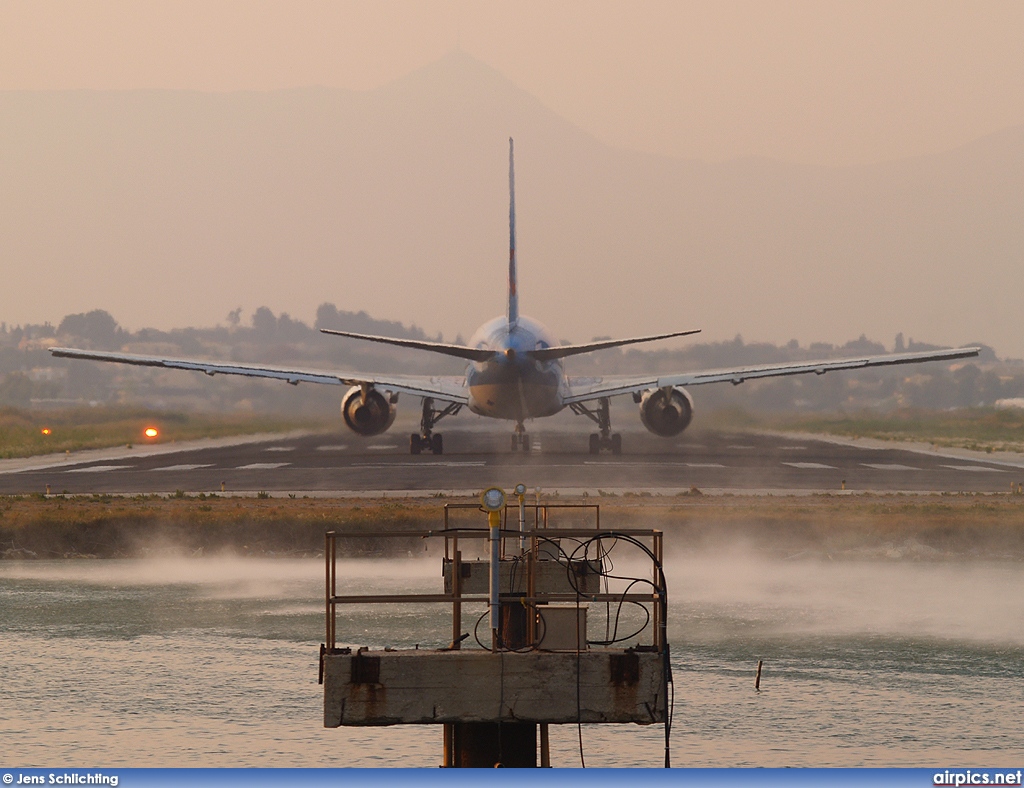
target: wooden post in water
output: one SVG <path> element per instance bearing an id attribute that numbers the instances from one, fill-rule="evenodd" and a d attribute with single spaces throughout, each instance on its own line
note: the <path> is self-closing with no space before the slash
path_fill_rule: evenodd
<path id="1" fill-rule="evenodd" d="M 763 660 L 758 661 L 756 676 L 755 681 L 755 690 L 759 691 L 760 687 L 760 683 L 762 670 Z"/>

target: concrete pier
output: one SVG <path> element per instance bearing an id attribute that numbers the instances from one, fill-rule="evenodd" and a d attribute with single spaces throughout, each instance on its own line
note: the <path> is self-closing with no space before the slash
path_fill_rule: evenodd
<path id="1" fill-rule="evenodd" d="M 324 727 L 435 724 L 443 727 L 444 767 L 551 766 L 548 725 L 586 723 L 670 724 L 666 701 L 671 683 L 665 627 L 667 594 L 662 564 L 662 533 L 655 530 L 608 531 L 599 529 L 599 508 L 591 505 L 536 505 L 531 529 L 500 530 L 504 494 L 492 487 L 481 496 L 489 527 L 453 527 L 448 515 L 455 509 L 481 509 L 469 504 L 446 504 L 443 530 L 400 534 L 444 540 L 441 593 L 338 595 L 337 533 L 327 532 L 325 546 L 326 639 L 321 647 L 320 680 L 324 687 Z M 338 611 L 349 606 L 450 603 L 450 646 L 442 649 L 372 649 L 339 646 Z M 616 543 L 648 560 L 651 568 L 634 575 L 611 574 L 605 558 Z M 485 641 L 472 648 L 463 620 L 463 607 L 487 605 L 491 620 Z M 550 528 L 550 508 L 562 515 L 593 514 L 594 528 Z M 588 638 L 589 618 L 604 617 L 604 638 Z M 491 560 L 463 559 L 463 547 L 480 556 L 483 539 Z M 631 634 L 638 608 L 646 611 L 646 623 Z M 623 605 L 628 605 L 634 620 L 621 631 Z M 360 536 L 387 539 L 398 534 L 375 532 Z"/>
<path id="2" fill-rule="evenodd" d="M 324 655 L 324 723 L 325 727 L 457 723 L 659 723 L 665 720 L 663 656 L 654 652 L 608 649 L 579 652 L 489 652 L 477 650 L 440 651 L 424 650 L 368 651 Z"/>

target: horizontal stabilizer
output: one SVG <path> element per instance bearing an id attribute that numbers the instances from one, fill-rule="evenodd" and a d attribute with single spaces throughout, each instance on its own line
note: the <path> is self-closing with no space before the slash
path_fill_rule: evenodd
<path id="1" fill-rule="evenodd" d="M 583 354 L 599 350 L 646 342 L 699 333 L 699 329 L 657 335 L 616 340 L 599 341 L 585 344 L 560 346 L 527 351 L 527 355 L 539 361 L 545 361 Z"/>
<path id="2" fill-rule="evenodd" d="M 367 341 L 433 352 L 479 362 L 491 360 L 496 354 L 493 350 L 482 349 L 450 344 L 361 334 L 336 330 L 321 328 L 322 333 L 347 337 Z"/>

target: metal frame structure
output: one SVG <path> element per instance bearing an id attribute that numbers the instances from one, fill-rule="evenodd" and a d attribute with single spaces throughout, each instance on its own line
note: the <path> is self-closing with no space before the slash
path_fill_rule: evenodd
<path id="1" fill-rule="evenodd" d="M 523 532 L 505 527 L 501 529 L 502 555 L 510 545 L 517 545 L 524 535 L 529 546 L 525 554 L 527 593 L 500 593 L 501 602 L 522 604 L 534 608 L 539 604 L 554 602 L 612 602 L 627 601 L 651 605 L 652 645 L 659 651 L 667 642 L 664 609 L 668 601 L 660 591 L 659 569 L 663 560 L 663 532 L 653 529 L 601 530 L 599 506 L 595 504 L 538 504 L 526 507 L 533 509 L 533 527 Z M 460 540 L 488 540 L 488 528 L 454 527 L 450 524 L 450 511 L 462 509 L 483 511 L 475 504 L 447 504 L 444 508 L 444 528 L 440 530 L 337 533 L 331 530 L 325 534 L 325 652 L 334 653 L 337 647 L 337 606 L 378 604 L 450 603 L 452 607 L 452 639 L 449 649 L 459 650 L 462 640 L 462 607 L 466 604 L 488 605 L 488 594 L 463 595 L 461 587 L 461 561 Z M 349 538 L 444 538 L 444 558 L 452 563 L 452 593 L 337 595 L 337 548 L 339 540 Z M 652 559 L 652 591 L 644 593 L 538 593 L 535 586 L 535 565 L 539 558 L 541 545 L 549 539 L 563 538 L 601 539 L 628 537 L 638 541 L 649 540 Z M 594 519 L 593 528 L 565 528 L 552 526 L 552 514 L 561 510 L 592 511 Z M 528 618 L 528 646 L 535 645 L 537 636 L 535 616 Z M 510 509 L 518 519 L 518 505 L 505 506 L 503 514 L 506 525 Z"/>

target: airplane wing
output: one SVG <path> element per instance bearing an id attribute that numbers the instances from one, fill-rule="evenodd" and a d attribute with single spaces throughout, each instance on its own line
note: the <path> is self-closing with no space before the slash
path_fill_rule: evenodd
<path id="1" fill-rule="evenodd" d="M 585 378 L 569 378 L 570 394 L 563 400 L 566 405 L 652 389 L 679 386 L 690 386 L 721 382 L 730 382 L 737 385 L 747 380 L 761 378 L 812 373 L 821 374 L 831 371 L 964 358 L 978 355 L 981 348 L 969 347 L 944 350 L 842 359 L 759 365 L 745 367 L 656 376 L 612 376 Z"/>
<path id="2" fill-rule="evenodd" d="M 114 352 L 107 352 L 55 347 L 48 350 L 53 356 L 166 368 L 198 371 L 209 375 L 224 374 L 283 380 L 293 385 L 303 382 L 334 385 L 368 385 L 389 392 L 432 398 L 448 402 L 467 404 L 468 398 L 464 378 L 448 376 L 412 376 L 326 372 L 285 367 L 243 364 L 190 359 L 179 359 Z"/>

